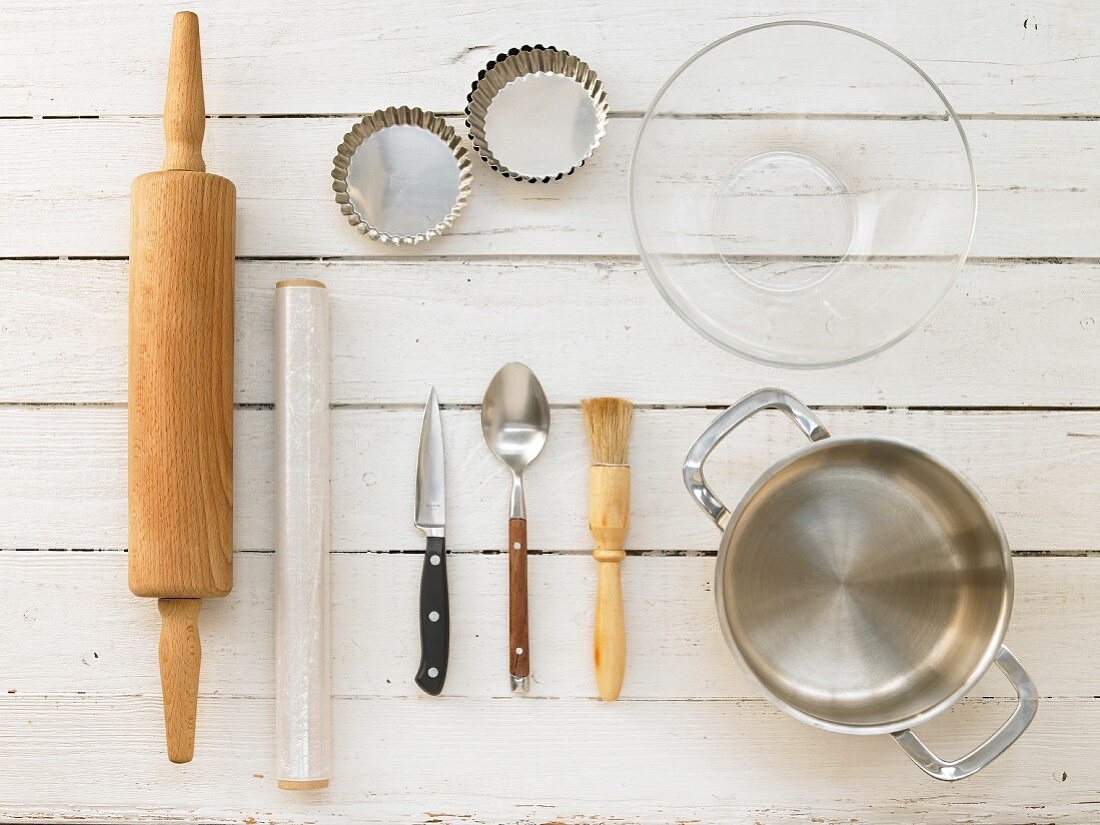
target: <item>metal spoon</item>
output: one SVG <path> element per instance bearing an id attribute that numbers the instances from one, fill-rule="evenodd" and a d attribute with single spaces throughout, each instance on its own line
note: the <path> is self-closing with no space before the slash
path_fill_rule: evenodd
<path id="1" fill-rule="evenodd" d="M 531 370 L 521 363 L 508 363 L 496 373 L 485 392 L 481 416 L 484 437 L 492 453 L 513 472 L 509 527 L 509 632 L 511 689 L 513 693 L 526 694 L 529 688 L 530 656 L 528 641 L 527 548 L 526 514 L 522 479 L 524 470 L 540 453 L 547 440 L 550 423 L 550 410 L 543 388 Z"/>

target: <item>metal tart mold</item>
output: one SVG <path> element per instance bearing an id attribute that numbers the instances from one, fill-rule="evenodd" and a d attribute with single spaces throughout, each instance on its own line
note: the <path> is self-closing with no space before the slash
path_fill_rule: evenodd
<path id="1" fill-rule="evenodd" d="M 422 109 L 404 106 L 382 109 L 365 116 L 344 137 L 333 160 L 332 187 L 341 212 L 356 230 L 370 238 L 387 244 L 408 245 L 427 241 L 445 232 L 460 215 L 468 200 L 472 184 L 472 163 L 468 152 L 453 129 L 442 118 Z"/>
<path id="2" fill-rule="evenodd" d="M 605 134 L 609 107 L 603 84 L 590 66 L 565 50 L 553 46 L 525 45 L 499 55 L 480 72 L 467 98 L 466 121 L 470 138 L 480 157 L 493 169 L 510 178 L 533 183 L 559 180 L 582 166 L 591 157 Z"/>

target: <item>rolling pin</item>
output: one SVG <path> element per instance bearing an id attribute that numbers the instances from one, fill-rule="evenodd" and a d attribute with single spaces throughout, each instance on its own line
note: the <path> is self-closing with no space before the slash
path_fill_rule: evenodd
<path id="1" fill-rule="evenodd" d="M 232 587 L 232 433 L 233 406 L 235 187 L 229 180 L 206 172 L 201 152 L 205 121 L 197 16 L 181 11 L 174 18 L 164 119 L 167 146 L 162 171 L 140 175 L 132 184 L 129 306 L 128 472 L 129 498 L 129 587 L 136 596 L 156 597 L 162 619 L 159 653 L 167 750 L 171 762 L 186 763 L 193 758 L 200 659 L 198 616 L 202 598 L 226 595 Z"/>

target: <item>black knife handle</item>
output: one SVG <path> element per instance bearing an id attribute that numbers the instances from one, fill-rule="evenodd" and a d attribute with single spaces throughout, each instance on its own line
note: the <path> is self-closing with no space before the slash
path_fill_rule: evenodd
<path id="1" fill-rule="evenodd" d="M 446 676 L 449 653 L 449 602 L 446 569 L 445 539 L 441 537 L 428 537 L 422 572 L 419 605 L 419 618 L 421 642 L 421 662 L 414 681 L 427 694 L 435 696 L 441 693 Z"/>

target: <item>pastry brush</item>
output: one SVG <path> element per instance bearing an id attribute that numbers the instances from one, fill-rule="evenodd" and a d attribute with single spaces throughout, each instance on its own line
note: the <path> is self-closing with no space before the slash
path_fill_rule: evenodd
<path id="1" fill-rule="evenodd" d="M 613 701 L 619 696 L 624 675 L 626 652 L 625 630 L 621 588 L 620 564 L 625 556 L 623 548 L 629 525 L 630 483 L 630 468 L 627 463 L 628 447 L 633 417 L 633 404 L 625 399 L 605 397 L 582 400 L 582 407 L 591 450 L 592 464 L 589 469 L 589 525 L 596 544 L 593 556 L 597 564 L 597 595 L 595 611 L 593 656 L 598 689 L 601 700 Z"/>

